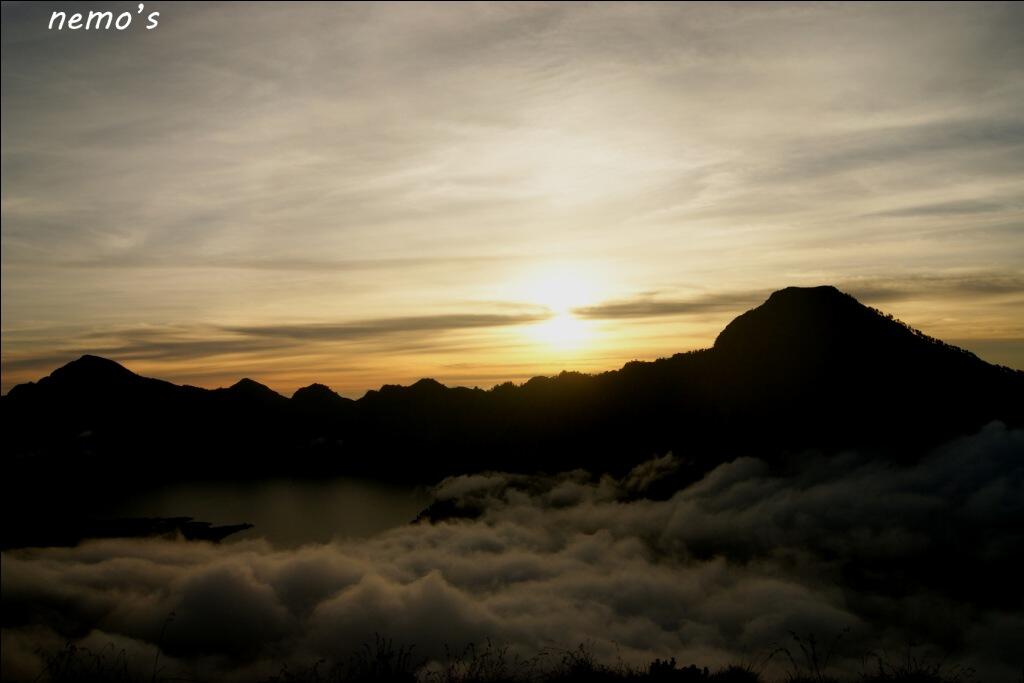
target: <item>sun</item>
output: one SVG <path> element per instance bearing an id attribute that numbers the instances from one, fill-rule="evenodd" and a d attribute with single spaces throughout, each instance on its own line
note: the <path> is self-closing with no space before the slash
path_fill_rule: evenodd
<path id="1" fill-rule="evenodd" d="M 553 349 L 564 351 L 574 350 L 586 345 L 593 336 L 591 326 L 589 322 L 576 317 L 570 313 L 560 313 L 549 319 L 535 324 L 528 328 L 529 335 L 535 340 Z"/>
<path id="2" fill-rule="evenodd" d="M 518 282 L 513 285 L 511 293 L 516 299 L 545 307 L 556 315 L 571 314 L 573 310 L 593 304 L 599 297 L 601 287 L 595 273 L 589 269 L 577 264 L 551 264 L 535 268 L 524 275 Z"/>
<path id="3" fill-rule="evenodd" d="M 584 306 L 591 302 L 593 297 L 591 285 L 587 278 L 572 270 L 552 269 L 550 271 L 540 274 L 530 283 L 526 287 L 526 298 L 533 303 L 543 305 L 557 315 L 571 314 L 572 309 Z"/>
<path id="4" fill-rule="evenodd" d="M 518 288 L 520 297 L 533 304 L 546 308 L 552 314 L 549 318 L 528 326 L 525 331 L 533 341 L 555 351 L 570 351 L 577 350 L 591 343 L 594 336 L 593 322 L 579 316 L 576 311 L 594 303 L 598 294 L 596 279 L 579 266 L 549 266 L 530 273 Z"/>

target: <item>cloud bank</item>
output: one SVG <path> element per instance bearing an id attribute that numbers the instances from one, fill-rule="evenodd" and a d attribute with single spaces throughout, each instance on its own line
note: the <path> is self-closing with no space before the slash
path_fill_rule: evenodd
<path id="1" fill-rule="evenodd" d="M 1012 680 L 1022 663 L 1014 641 L 1024 627 L 1020 581 L 1012 573 L 1024 557 L 1024 432 L 993 424 L 978 434 L 947 444 L 913 467 L 895 468 L 851 454 L 817 458 L 797 474 L 774 473 L 759 459 L 745 456 L 715 469 L 700 481 L 662 501 L 642 497 L 684 461 L 669 455 L 644 464 L 621 481 L 580 471 L 546 477 L 494 473 L 450 478 L 436 487 L 435 522 L 422 521 L 364 540 L 279 549 L 260 539 L 217 546 L 161 540 L 103 540 L 68 549 L 22 550 L 3 554 L 3 679 L 33 678 L 40 665 L 38 650 L 59 649 L 67 639 L 95 649 L 124 647 L 133 666 L 150 667 L 158 647 L 166 670 L 242 679 L 276 673 L 281 664 L 345 656 L 378 633 L 415 646 L 418 658 L 442 658 L 446 649 L 490 638 L 524 655 L 587 642 L 599 658 L 639 663 L 667 656 L 708 666 L 747 662 L 777 673 L 784 662 L 770 656 L 793 632 L 828 639 L 842 633 L 834 673 L 857 674 L 870 652 L 901 656 L 910 641 L 929 645 L 914 652 L 974 666 L 983 680 Z"/>

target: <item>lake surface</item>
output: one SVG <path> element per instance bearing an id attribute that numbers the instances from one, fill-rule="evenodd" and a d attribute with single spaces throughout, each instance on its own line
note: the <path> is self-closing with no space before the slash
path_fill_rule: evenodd
<path id="1" fill-rule="evenodd" d="M 309 543 L 327 542 L 335 538 L 365 538 L 412 521 L 431 501 L 428 489 L 394 486 L 359 479 L 337 478 L 328 480 L 283 480 L 197 483 L 176 485 L 105 505 L 100 512 L 109 517 L 172 517 L 185 516 L 217 525 L 247 522 L 255 525 L 253 529 L 230 536 L 228 541 L 264 537 L 278 546 L 291 547 Z"/>

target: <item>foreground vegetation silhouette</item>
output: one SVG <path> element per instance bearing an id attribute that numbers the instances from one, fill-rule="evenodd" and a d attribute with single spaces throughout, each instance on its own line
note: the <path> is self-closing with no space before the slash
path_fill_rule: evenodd
<path id="1" fill-rule="evenodd" d="M 653 660 L 647 666 L 631 666 L 621 662 L 601 663 L 583 643 L 573 649 L 547 649 L 527 658 L 511 655 L 508 648 L 486 640 L 482 645 L 471 644 L 458 653 L 449 652 L 443 661 L 429 663 L 415 656 L 415 646 L 396 645 L 392 640 L 376 636 L 372 644 L 366 643 L 345 661 L 333 662 L 322 660 L 306 666 L 283 666 L 277 675 L 253 680 L 257 683 L 580 683 L 592 681 L 618 683 L 971 683 L 974 671 L 915 657 L 911 649 L 895 663 L 881 655 L 866 656 L 863 671 L 853 676 L 836 676 L 829 672 L 830 651 L 821 652 L 814 637 L 791 634 L 792 647 L 784 646 L 769 654 L 759 666 L 733 664 L 716 670 L 691 664 L 681 666 L 674 658 Z M 158 655 L 149 674 L 132 673 L 126 653 L 111 647 L 98 653 L 69 643 L 62 651 L 45 653 L 45 668 L 38 679 L 58 683 L 150 683 L 177 681 L 200 683 L 208 680 L 187 672 L 173 672 L 161 666 Z M 785 660 L 785 672 L 774 677 L 764 675 L 759 669 L 772 658 Z"/>

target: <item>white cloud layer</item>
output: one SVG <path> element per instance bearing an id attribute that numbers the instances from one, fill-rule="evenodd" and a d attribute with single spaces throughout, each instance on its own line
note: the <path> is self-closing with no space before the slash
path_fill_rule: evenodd
<path id="1" fill-rule="evenodd" d="M 165 541 L 104 540 L 68 549 L 29 549 L 3 553 L 3 679 L 32 678 L 40 665 L 38 650 L 59 650 L 67 638 L 94 649 L 126 648 L 133 666 L 151 667 L 158 644 L 167 671 L 218 673 L 238 678 L 275 673 L 280 664 L 345 656 L 378 633 L 415 646 L 416 656 L 430 659 L 489 638 L 527 656 L 543 649 L 588 643 L 598 658 L 640 663 L 662 656 L 713 667 L 730 663 L 762 664 L 794 632 L 826 640 L 848 630 L 840 643 L 835 672 L 855 675 L 869 652 L 902 653 L 909 641 L 931 644 L 917 653 L 975 666 L 983 680 L 1013 679 L 1021 664 L 1014 640 L 1024 626 L 1019 579 L 1013 572 L 1024 557 L 1024 432 L 993 424 L 978 434 L 945 445 L 917 465 L 899 469 L 850 454 L 810 460 L 800 475 L 773 473 L 756 457 L 737 458 L 664 501 L 636 497 L 678 462 L 670 456 L 644 465 L 621 482 L 580 471 L 549 477 L 495 473 L 446 479 L 435 496 L 466 517 L 401 527 L 367 540 L 279 549 L 260 539 L 222 545 Z M 776 656 L 766 670 L 778 672 L 783 662 Z"/>

